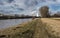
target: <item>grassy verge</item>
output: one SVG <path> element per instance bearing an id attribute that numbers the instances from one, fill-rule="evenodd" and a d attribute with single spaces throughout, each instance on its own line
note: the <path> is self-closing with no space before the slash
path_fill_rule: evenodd
<path id="1" fill-rule="evenodd" d="M 0 31 L 0 38 L 31 38 L 34 32 L 35 27 L 37 23 L 37 20 L 33 20 L 33 21 L 26 23 L 24 23 L 24 24 L 13 27 L 8 28 Z"/>

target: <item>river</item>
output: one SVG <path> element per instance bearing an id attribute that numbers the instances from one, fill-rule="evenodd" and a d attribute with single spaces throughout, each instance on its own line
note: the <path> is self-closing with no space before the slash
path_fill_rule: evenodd
<path id="1" fill-rule="evenodd" d="M 0 29 L 1 29 L 4 28 L 2 29 L 7 28 L 13 26 L 24 23 L 25 22 L 32 20 L 30 19 L 9 19 L 5 20 L 0 20 Z"/>

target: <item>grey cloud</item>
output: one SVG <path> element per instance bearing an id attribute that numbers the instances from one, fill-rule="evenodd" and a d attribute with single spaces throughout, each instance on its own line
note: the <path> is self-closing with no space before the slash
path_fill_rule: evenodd
<path id="1" fill-rule="evenodd" d="M 44 2 L 48 2 L 48 0 L 47 1 L 45 0 L 0 0 L 0 12 L 7 13 L 13 13 L 11 12 L 15 13 L 19 13 L 27 11 L 29 11 L 29 12 L 33 10 L 37 10 L 33 8 L 37 8 L 36 7 L 41 1 L 41 3 Z M 58 0 L 52 0 L 50 1 L 54 1 L 54 2 Z M 4 6 L 3 7 L 3 5 L 4 5 Z"/>

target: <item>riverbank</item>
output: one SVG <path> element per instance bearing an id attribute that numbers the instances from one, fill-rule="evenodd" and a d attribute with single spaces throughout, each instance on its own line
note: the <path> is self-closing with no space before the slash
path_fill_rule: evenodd
<path id="1" fill-rule="evenodd" d="M 60 21 L 54 20 L 55 19 L 45 18 L 39 18 L 41 19 L 36 19 L 28 22 L 21 25 L 18 25 L 14 27 L 9 27 L 11 28 L 5 29 L 0 31 L 0 38 L 60 38 L 60 32 L 59 28 L 60 30 L 59 26 L 60 28 L 59 24 L 60 26 Z"/>
<path id="2" fill-rule="evenodd" d="M 7 29 L 1 30 L 0 33 L 0 38 L 23 38 L 21 37 L 26 38 L 32 38 L 30 37 L 34 34 L 31 34 L 35 32 L 33 32 L 36 24 L 37 24 L 37 20 L 32 20 L 34 21 L 31 21 L 27 23 L 21 24 L 23 25 L 19 25 L 12 27 L 11 27 Z"/>

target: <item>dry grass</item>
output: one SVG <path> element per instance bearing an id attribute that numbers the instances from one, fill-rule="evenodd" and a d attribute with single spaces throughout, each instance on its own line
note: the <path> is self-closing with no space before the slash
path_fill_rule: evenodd
<path id="1" fill-rule="evenodd" d="M 51 19 L 58 20 L 59 22 L 60 18 L 53 18 Z"/>
<path id="2" fill-rule="evenodd" d="M 51 38 L 60 38 L 60 29 L 59 31 L 60 27 L 60 21 L 56 20 L 52 19 L 54 20 L 47 18 L 43 18 L 45 19 L 41 19 L 43 23 L 46 23 L 45 28 L 45 29 L 50 37 Z"/>
<path id="3" fill-rule="evenodd" d="M 34 29 L 37 23 L 37 20 L 33 20 L 33 21 L 26 23 L 25 23 L 21 25 L 16 25 L 18 26 L 8 28 L 0 31 L 0 38 L 31 38 L 34 32 Z"/>
<path id="4" fill-rule="evenodd" d="M 27 23 L 21 24 L 23 25 L 18 25 L 14 27 L 9 27 L 11 28 L 5 29 L 0 31 L 0 38 L 60 38 L 60 21 L 55 20 L 50 18 L 40 18 L 42 19 L 37 19 L 29 22 Z"/>

